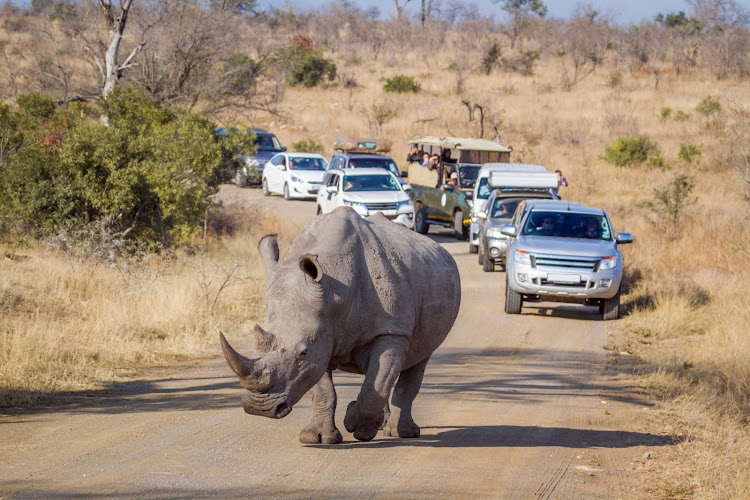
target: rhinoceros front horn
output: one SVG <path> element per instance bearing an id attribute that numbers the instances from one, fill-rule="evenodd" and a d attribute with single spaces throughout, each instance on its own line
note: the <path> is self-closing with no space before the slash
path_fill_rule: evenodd
<path id="1" fill-rule="evenodd" d="M 259 392 L 263 392 L 269 388 L 271 384 L 267 373 L 265 373 L 258 360 L 253 360 L 245 357 L 235 351 L 227 341 L 223 334 L 220 331 L 220 339 L 224 355 L 227 362 L 230 367 L 239 378 L 241 383 L 246 389 Z"/>

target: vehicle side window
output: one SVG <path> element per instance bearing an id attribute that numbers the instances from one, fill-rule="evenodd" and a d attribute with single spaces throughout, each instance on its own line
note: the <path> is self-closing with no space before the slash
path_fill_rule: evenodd
<path id="1" fill-rule="evenodd" d="M 338 175 L 336 174 L 332 174 L 329 179 L 327 185 L 330 186 L 337 186 L 338 184 Z"/>
<path id="2" fill-rule="evenodd" d="M 341 167 L 341 158 L 337 156 L 334 156 L 331 160 L 329 167 L 329 168 L 333 169 L 337 169 Z"/>
<path id="3" fill-rule="evenodd" d="M 331 175 L 330 173 L 326 173 L 324 176 L 323 181 L 323 185 L 329 185 L 329 183 Z"/>

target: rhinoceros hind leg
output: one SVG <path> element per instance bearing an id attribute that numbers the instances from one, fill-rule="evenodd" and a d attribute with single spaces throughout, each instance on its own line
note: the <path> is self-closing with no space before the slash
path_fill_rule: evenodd
<path id="1" fill-rule="evenodd" d="M 416 438 L 420 436 L 420 428 L 414 421 L 412 417 L 412 404 L 418 393 L 422 382 L 425 370 L 429 357 L 418 364 L 402 372 L 394 388 L 393 395 L 391 400 L 392 406 L 391 414 L 383 428 L 383 435 L 388 436 L 406 438 Z"/>
<path id="2" fill-rule="evenodd" d="M 327 370 L 321 379 L 315 386 L 312 393 L 313 411 L 313 416 L 312 420 L 300 433 L 299 438 L 300 442 L 307 444 L 337 444 L 343 441 L 342 435 L 335 425 L 334 420 L 337 398 L 334 386 L 332 380 L 332 370 Z"/>

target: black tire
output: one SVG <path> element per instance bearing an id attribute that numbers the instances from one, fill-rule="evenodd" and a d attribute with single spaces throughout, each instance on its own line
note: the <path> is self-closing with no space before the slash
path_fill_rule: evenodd
<path id="1" fill-rule="evenodd" d="M 265 178 L 262 181 L 262 187 L 263 195 L 266 196 L 270 196 L 271 194 L 268 188 L 267 181 Z"/>
<path id="2" fill-rule="evenodd" d="M 454 213 L 454 229 L 455 235 L 457 240 L 462 241 L 466 240 L 468 235 L 468 230 L 464 227 L 463 222 L 463 214 L 460 210 Z"/>
<path id="3" fill-rule="evenodd" d="M 511 289 L 509 285 L 508 279 L 506 277 L 506 281 L 505 312 L 508 314 L 520 314 L 522 309 L 523 300 L 523 296 L 517 292 Z"/>
<path id="4" fill-rule="evenodd" d="M 478 254 L 478 263 L 479 265 L 483 265 L 484 259 L 484 253 L 483 251 L 479 251 Z"/>
<path id="5" fill-rule="evenodd" d="M 609 299 L 604 299 L 600 306 L 600 311 L 602 314 L 602 319 L 606 321 L 619 319 L 620 315 L 620 290 L 618 290 L 617 294 L 613 297 Z"/>
<path id="6" fill-rule="evenodd" d="M 474 254 L 478 253 L 479 248 L 478 245 L 474 245 L 470 243 L 469 248 L 469 252 L 470 254 Z"/>
<path id="7" fill-rule="evenodd" d="M 418 205 L 415 216 L 414 230 L 420 234 L 427 234 L 429 230 L 429 225 L 427 221 L 426 211 L 424 207 L 420 205 Z"/>
<path id="8" fill-rule="evenodd" d="M 247 179 L 245 175 L 243 174 L 241 170 L 237 170 L 235 176 L 235 183 L 238 187 L 242 188 L 247 186 Z"/>
<path id="9" fill-rule="evenodd" d="M 486 256 L 484 256 L 483 263 L 483 271 L 486 272 L 494 272 L 495 266 L 494 261 Z"/>
<path id="10" fill-rule="evenodd" d="M 322 210 L 320 206 L 318 204 L 317 208 L 316 215 L 320 215 L 322 214 Z"/>
<path id="11" fill-rule="evenodd" d="M 289 188 L 287 183 L 285 183 L 283 189 L 283 195 L 285 200 L 289 200 L 291 199 L 289 191 Z"/>

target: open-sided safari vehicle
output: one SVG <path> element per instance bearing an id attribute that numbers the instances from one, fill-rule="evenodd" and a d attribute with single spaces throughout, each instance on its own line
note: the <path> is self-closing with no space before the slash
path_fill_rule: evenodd
<path id="1" fill-rule="evenodd" d="M 485 139 L 427 136 L 416 135 L 409 142 L 417 145 L 420 153 L 437 154 L 440 160 L 437 167 L 425 167 L 413 162 L 408 168 L 408 178 L 412 187 L 410 194 L 415 206 L 415 220 L 414 229 L 421 234 L 426 234 L 431 224 L 454 228 L 457 239 L 466 240 L 469 233 L 470 216 L 473 192 L 480 169 L 484 163 L 508 162 L 513 148 Z M 451 174 L 455 174 L 455 185 L 450 182 Z M 450 160 L 446 158 L 446 151 L 450 151 Z"/>

